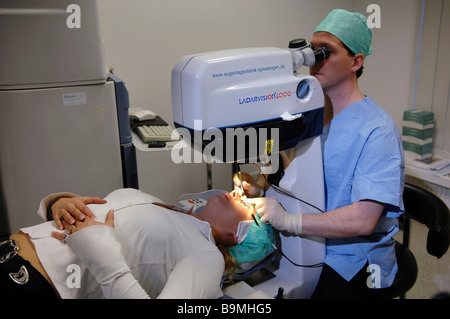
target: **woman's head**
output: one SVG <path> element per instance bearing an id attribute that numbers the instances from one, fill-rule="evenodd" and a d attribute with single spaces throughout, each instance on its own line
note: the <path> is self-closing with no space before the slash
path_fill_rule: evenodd
<path id="1" fill-rule="evenodd" d="M 236 191 L 211 197 L 208 202 L 204 210 L 201 214 L 205 214 L 205 220 L 209 222 L 211 226 L 213 235 L 219 248 L 224 256 L 226 266 L 226 270 L 233 269 L 230 275 L 232 275 L 237 266 L 260 261 L 273 251 L 273 243 L 275 243 L 275 236 L 274 231 L 271 225 L 267 225 L 261 222 L 253 205 L 247 205 Z"/>
<path id="2" fill-rule="evenodd" d="M 209 222 L 213 230 L 213 235 L 215 238 L 217 244 L 221 244 L 225 246 L 233 246 L 238 244 L 237 232 L 239 223 L 244 221 L 253 220 L 253 216 L 256 212 L 253 206 L 244 204 L 242 198 L 235 190 L 230 193 L 223 193 L 219 195 L 213 196 L 209 199 L 207 204 L 201 215 L 203 215 L 203 219 Z"/>

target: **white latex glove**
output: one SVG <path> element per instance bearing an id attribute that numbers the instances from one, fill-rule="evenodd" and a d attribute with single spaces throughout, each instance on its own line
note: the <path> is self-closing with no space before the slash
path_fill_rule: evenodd
<path id="1" fill-rule="evenodd" d="M 281 231 L 286 231 L 294 234 L 301 235 L 302 233 L 302 214 L 295 215 L 287 213 L 284 209 L 274 197 L 267 197 L 263 198 L 247 199 L 247 202 L 254 204 L 257 212 L 261 217 L 261 221 L 265 223 L 269 223 L 275 228 Z"/>

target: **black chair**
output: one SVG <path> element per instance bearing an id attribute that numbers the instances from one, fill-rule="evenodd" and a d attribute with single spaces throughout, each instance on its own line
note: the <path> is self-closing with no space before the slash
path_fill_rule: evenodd
<path id="1" fill-rule="evenodd" d="M 391 287 L 379 289 L 368 289 L 367 298 L 392 298 L 399 297 L 403 299 L 407 291 L 412 288 L 417 278 L 418 269 L 416 261 L 413 255 L 409 249 L 410 225 L 411 219 L 428 226 L 427 245 L 427 252 L 431 255 L 440 258 L 446 253 L 449 247 L 450 239 L 450 214 L 449 209 L 445 203 L 438 197 L 434 194 L 420 187 L 407 183 L 405 185 L 403 198 L 405 207 L 405 213 L 402 218 L 403 226 L 403 243 L 396 242 L 396 254 L 398 266 L 398 271 L 395 279 Z"/>

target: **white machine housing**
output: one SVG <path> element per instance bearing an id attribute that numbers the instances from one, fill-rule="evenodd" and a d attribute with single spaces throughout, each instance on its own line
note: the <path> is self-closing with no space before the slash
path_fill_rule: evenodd
<path id="1" fill-rule="evenodd" d="M 298 68 L 298 60 L 295 53 L 289 49 L 271 48 L 251 48 L 203 53 L 183 57 L 175 66 L 172 72 L 172 101 L 175 126 L 185 128 L 194 133 L 212 128 L 224 130 L 228 128 L 275 127 L 280 128 L 279 143 L 279 150 L 294 148 L 295 156 L 285 173 L 279 184 L 283 190 L 323 210 L 325 205 L 321 144 L 320 140 L 323 124 L 324 95 L 318 81 L 313 77 L 295 72 L 293 64 Z M 284 288 L 284 298 L 308 298 L 313 291 L 320 275 L 321 268 L 305 268 L 292 265 L 284 257 L 278 262 L 267 267 L 276 277 L 257 284 L 253 288 L 261 290 L 272 296 L 277 295 L 279 287 Z M 289 258 L 298 264 L 309 265 L 321 263 L 325 256 L 325 239 L 281 233 L 279 246 Z M 306 213 L 318 213 L 321 212 L 289 196 L 283 195 L 271 188 L 266 195 L 276 197 L 290 214 Z M 201 128 L 195 122 L 200 120 Z"/>
<path id="2" fill-rule="evenodd" d="M 292 55 L 289 50 L 277 48 L 250 48 L 219 51 L 187 56 L 183 57 L 175 66 L 172 72 L 172 101 L 174 122 L 183 127 L 194 128 L 194 121 L 201 119 L 203 128 L 217 128 L 243 126 L 251 123 L 267 121 L 278 119 L 286 112 L 292 115 L 323 108 L 323 96 L 321 87 L 315 78 L 307 75 L 294 75 Z M 302 89 L 307 90 L 301 98 L 297 96 L 298 87 L 301 82 L 306 86 Z"/>

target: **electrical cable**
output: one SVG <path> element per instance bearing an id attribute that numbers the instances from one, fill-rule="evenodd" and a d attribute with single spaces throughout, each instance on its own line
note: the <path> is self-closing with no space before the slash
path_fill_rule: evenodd
<path id="1" fill-rule="evenodd" d="M 322 213 L 325 212 L 316 206 L 297 197 L 285 191 L 281 188 L 278 186 L 274 185 L 268 181 L 266 177 L 261 171 L 257 164 L 254 165 L 259 169 L 260 173 L 264 178 L 268 185 L 272 187 L 274 190 L 283 195 L 290 197 L 299 201 L 317 210 Z M 326 263 L 322 262 L 310 265 L 304 265 L 298 264 L 294 262 L 279 248 L 274 244 L 272 244 L 275 250 L 279 253 L 285 258 L 293 265 L 297 267 L 308 268 L 319 268 L 321 267 Z M 240 172 L 240 167 L 239 170 Z M 242 179 L 241 182 L 242 184 Z"/>
<path id="2" fill-rule="evenodd" d="M 294 262 L 284 254 L 285 253 L 274 244 L 272 244 L 275 250 L 276 251 L 282 255 L 285 258 L 292 264 L 297 267 L 308 268 L 319 268 L 323 266 L 324 264 L 324 262 L 322 262 L 310 265 L 304 265 L 298 264 Z"/>
<path id="3" fill-rule="evenodd" d="M 255 164 L 255 165 L 258 169 L 268 185 L 274 189 L 274 190 L 280 194 L 290 197 L 303 203 L 309 206 L 322 213 L 324 212 L 323 210 L 312 204 L 293 195 L 284 190 L 278 186 L 275 185 L 269 182 L 265 175 L 263 174 L 262 173 L 259 167 Z"/>

